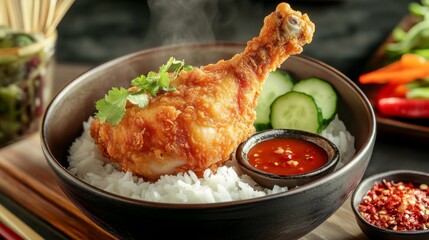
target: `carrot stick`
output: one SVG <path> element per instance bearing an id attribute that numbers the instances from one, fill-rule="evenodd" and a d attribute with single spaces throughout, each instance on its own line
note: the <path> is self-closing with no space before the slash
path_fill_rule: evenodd
<path id="1" fill-rule="evenodd" d="M 415 80 L 427 77 L 429 76 L 429 64 L 425 64 L 424 66 L 416 68 L 409 68 L 407 69 L 388 72 L 373 72 L 366 74 L 360 76 L 359 80 L 362 84 L 371 83 L 385 83 L 402 84 L 414 81 Z"/>
<path id="2" fill-rule="evenodd" d="M 375 71 L 369 72 L 361 75 L 359 79 L 360 83 L 364 84 L 371 83 L 385 83 L 402 84 L 410 82 L 419 79 L 424 78 L 429 76 L 429 62 L 424 60 L 419 56 L 411 54 L 404 54 L 401 59 Z"/>
<path id="3" fill-rule="evenodd" d="M 416 67 L 426 63 L 427 62 L 426 59 L 418 55 L 414 54 L 404 54 L 401 56 L 400 63 L 401 63 L 403 67 Z"/>
<path id="4" fill-rule="evenodd" d="M 371 72 L 388 72 L 393 71 L 400 70 L 404 68 L 403 63 L 403 62 L 399 60 L 395 62 L 394 62 L 383 67 L 375 70 Z"/>

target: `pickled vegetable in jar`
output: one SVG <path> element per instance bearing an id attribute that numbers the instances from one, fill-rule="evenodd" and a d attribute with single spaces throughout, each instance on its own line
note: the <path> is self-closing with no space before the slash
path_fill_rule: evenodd
<path id="1" fill-rule="evenodd" d="M 48 96 L 43 96 L 51 90 L 47 89 L 49 78 L 50 78 L 55 39 L 47 39 L 42 36 L 28 34 L 14 31 L 4 28 L 0 28 L 0 147 L 7 145 L 37 130 L 46 103 L 45 102 Z"/>

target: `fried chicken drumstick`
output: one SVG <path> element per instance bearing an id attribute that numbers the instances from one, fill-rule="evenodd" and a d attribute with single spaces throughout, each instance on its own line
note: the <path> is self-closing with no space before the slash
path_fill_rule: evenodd
<path id="1" fill-rule="evenodd" d="M 228 60 L 222 60 L 216 63 L 186 71 L 181 71 L 177 78 L 173 79 L 170 84 L 177 90 L 164 93 L 150 100 L 149 104 L 143 108 L 128 103 L 125 116 L 117 126 L 94 119 L 91 124 L 91 134 L 102 153 L 111 161 L 119 163 L 122 170 L 128 171 L 147 180 L 156 180 L 162 175 L 192 170 L 200 175 L 207 167 L 214 170 L 225 162 L 238 145 L 254 133 L 255 107 L 264 82 L 270 72 L 275 70 L 291 55 L 301 53 L 303 45 L 311 42 L 315 26 L 306 15 L 291 9 L 288 4 L 282 3 L 277 6 L 276 11 L 266 17 L 259 36 L 248 42 L 244 51 Z"/>

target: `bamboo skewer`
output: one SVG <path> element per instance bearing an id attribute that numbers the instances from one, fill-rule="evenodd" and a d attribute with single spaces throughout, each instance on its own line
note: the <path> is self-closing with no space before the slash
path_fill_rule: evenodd
<path id="1" fill-rule="evenodd" d="M 0 26 L 5 26 L 13 30 L 28 33 L 42 33 L 46 36 L 53 33 L 64 16 L 75 0 L 0 0 Z"/>
<path id="2" fill-rule="evenodd" d="M 31 32 L 30 27 L 31 21 L 30 12 L 32 9 L 32 0 L 21 0 L 20 5 L 21 10 L 20 12 L 22 16 L 21 16 L 23 28 L 25 32 Z"/>
<path id="3" fill-rule="evenodd" d="M 9 22 L 7 13 L 6 4 L 3 0 L 0 0 L 0 27 L 1 25 L 5 26 L 9 26 Z"/>
<path id="4" fill-rule="evenodd" d="M 32 16 L 32 29 L 33 31 L 38 29 L 38 22 L 40 18 L 40 0 L 33 0 L 34 5 L 33 3 L 34 10 Z"/>
<path id="5" fill-rule="evenodd" d="M 49 4 L 48 0 L 41 0 L 40 5 L 40 16 L 38 24 L 38 28 L 41 32 L 44 29 L 45 23 L 47 20 L 47 12 Z"/>
<path id="6" fill-rule="evenodd" d="M 50 24 L 53 20 L 54 15 L 55 11 L 56 3 L 58 1 L 54 0 L 49 0 L 49 7 L 47 13 L 47 18 L 44 27 L 43 32 L 47 33 L 49 22 Z"/>
<path id="7" fill-rule="evenodd" d="M 13 5 L 13 2 L 8 0 L 2 0 L 5 1 L 6 11 L 7 14 L 5 15 L 8 17 L 10 25 L 8 26 L 13 29 L 17 29 L 18 28 L 17 17 L 15 16 L 17 11 L 13 9 L 15 9 Z"/>
<path id="8" fill-rule="evenodd" d="M 63 1 L 65 0 L 61 1 L 57 4 L 57 8 L 56 8 L 54 17 L 50 25 L 47 30 L 47 34 L 51 34 L 55 30 L 57 26 L 64 16 L 67 11 L 71 6 L 73 2 L 74 1 Z"/>

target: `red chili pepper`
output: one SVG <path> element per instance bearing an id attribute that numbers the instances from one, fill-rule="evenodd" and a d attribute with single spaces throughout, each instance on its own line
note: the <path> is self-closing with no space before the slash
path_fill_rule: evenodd
<path id="1" fill-rule="evenodd" d="M 396 97 L 405 98 L 407 92 L 406 85 L 399 84 L 387 84 L 383 86 L 378 93 L 377 98 L 377 100 L 384 98 Z"/>
<path id="2" fill-rule="evenodd" d="M 398 231 L 404 231 L 427 230 L 429 227 L 429 216 L 427 210 L 429 206 L 429 192 L 427 184 L 417 184 L 416 186 L 410 182 L 396 182 L 383 180 L 382 182 L 376 183 L 374 185 L 363 198 L 359 206 L 359 212 L 365 220 L 374 225 L 383 228 Z"/>
<path id="3" fill-rule="evenodd" d="M 403 117 L 408 118 L 429 118 L 429 99 L 410 99 L 395 97 L 388 97 L 384 98 L 379 98 L 377 104 L 378 110 L 383 114 L 387 116 Z"/>

